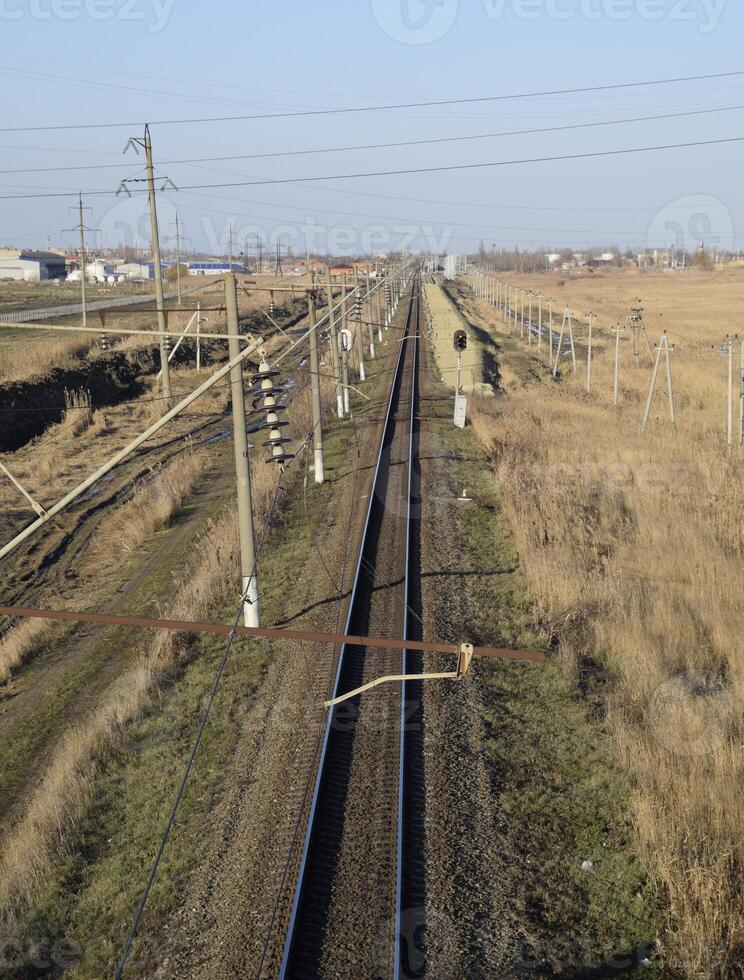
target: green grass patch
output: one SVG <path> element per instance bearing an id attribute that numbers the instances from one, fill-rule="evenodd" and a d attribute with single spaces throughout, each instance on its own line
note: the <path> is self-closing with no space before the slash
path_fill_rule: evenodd
<path id="1" fill-rule="evenodd" d="M 634 849 L 628 804 L 630 788 L 624 773 L 617 767 L 598 698 L 585 695 L 557 659 L 539 665 L 484 661 L 473 667 L 485 691 L 482 714 L 490 772 L 499 803 L 500 818 L 505 818 L 515 847 L 520 898 L 525 910 L 525 964 L 532 976 L 611 977 L 626 973 L 619 966 L 633 962 L 623 954 L 641 949 L 661 931 L 661 907 Z M 437 436 L 452 454 L 451 471 L 455 485 L 466 487 L 474 502 L 461 506 L 458 529 L 470 567 L 495 572 L 475 578 L 469 635 L 477 644 L 539 649 L 541 638 L 535 635 L 528 586 L 520 572 L 516 550 L 500 508 L 495 475 L 485 466 L 483 449 L 473 432 L 452 427 L 449 401 L 440 403 L 443 418 L 436 423 Z M 656 967 L 642 968 L 643 977 L 657 977 Z"/>

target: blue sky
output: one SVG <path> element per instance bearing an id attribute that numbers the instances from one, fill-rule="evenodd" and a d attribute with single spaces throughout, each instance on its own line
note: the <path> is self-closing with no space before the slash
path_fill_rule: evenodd
<path id="1" fill-rule="evenodd" d="M 6 195 L 115 190 L 123 177 L 141 176 L 139 159 L 121 152 L 129 136 L 141 135 L 141 124 L 151 120 L 156 161 L 170 161 L 483 134 L 744 104 L 744 76 L 631 89 L 410 110 L 182 125 L 157 125 L 162 120 L 513 94 L 739 70 L 744 10 L 737 0 L 381 0 L 252 3 L 219 0 L 0 0 L 0 65 L 6 88 L 2 128 L 131 121 L 132 127 L 0 133 L 0 171 L 17 170 L 0 176 L 0 243 L 36 247 L 75 241 L 70 197 L 7 199 Z M 316 183 L 169 191 L 160 197 L 161 237 L 171 235 L 176 209 L 192 246 L 218 252 L 232 229 L 237 253 L 260 234 L 268 248 L 278 238 L 297 254 L 309 247 L 341 253 L 395 247 L 473 249 L 479 240 L 509 247 L 692 244 L 698 239 L 726 248 L 739 247 L 744 191 L 738 187 L 744 143 L 447 172 L 332 180 L 338 174 L 479 163 L 744 136 L 744 109 L 720 113 L 564 132 L 511 136 L 447 144 L 159 166 L 178 186 L 318 176 Z M 90 223 L 105 244 L 148 242 L 145 200 L 89 195 Z M 28 169 L 103 165 L 110 169 L 29 173 Z"/>

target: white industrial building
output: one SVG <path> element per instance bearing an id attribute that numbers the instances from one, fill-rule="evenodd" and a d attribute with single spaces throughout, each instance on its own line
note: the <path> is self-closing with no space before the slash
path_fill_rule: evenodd
<path id="1" fill-rule="evenodd" d="M 127 279 L 131 280 L 140 279 L 149 280 L 154 278 L 154 270 L 152 264 L 146 263 L 131 262 L 118 265 L 115 269 L 116 276 L 123 276 Z"/>
<path id="2" fill-rule="evenodd" d="M 94 280 L 98 282 L 105 282 L 107 278 L 114 273 L 114 268 L 112 264 L 101 259 L 97 259 L 86 264 L 86 275 L 89 280 Z"/>
<path id="3" fill-rule="evenodd" d="M 10 249 L 0 249 L 0 278 L 7 278 L 29 282 L 61 278 L 65 278 L 66 270 L 65 256 L 54 252 L 42 251 L 25 251 Z"/>

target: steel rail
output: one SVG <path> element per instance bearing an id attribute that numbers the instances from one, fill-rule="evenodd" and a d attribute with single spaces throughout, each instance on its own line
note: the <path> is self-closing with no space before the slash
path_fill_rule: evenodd
<path id="1" fill-rule="evenodd" d="M 279 980 L 287 980 L 307 866 L 330 741 L 337 710 L 335 706 L 329 709 L 326 716 L 322 743 L 308 817 L 300 863 L 279 972 Z M 370 520 L 374 503 L 374 491 L 377 486 L 385 450 L 385 436 L 390 424 L 398 380 L 404 361 L 405 344 L 401 344 L 396 361 L 375 468 L 364 525 L 344 629 L 348 635 L 354 612 L 355 602 L 361 578 L 366 539 L 369 532 Z M 332 697 L 337 698 L 347 646 L 345 642 L 340 649 L 333 687 Z M 413 302 L 413 296 L 407 319 L 409 323 Z"/>
<path id="2" fill-rule="evenodd" d="M 415 311 L 415 327 L 409 319 L 406 331 L 408 336 L 406 342 L 412 344 L 412 378 L 409 408 L 410 416 L 407 491 L 406 529 L 404 569 L 403 639 L 409 641 L 409 587 L 411 540 L 411 518 L 413 483 L 414 433 L 417 384 L 420 307 L 420 282 L 414 281 L 411 309 Z M 393 975 L 394 980 L 400 980 L 400 952 L 401 923 L 403 911 L 403 873 L 404 831 L 406 730 L 408 682 L 404 679 L 401 684 L 399 747 L 399 773 L 398 794 L 396 894 Z M 408 649 L 404 649 L 402 659 L 402 675 L 409 675 Z"/>

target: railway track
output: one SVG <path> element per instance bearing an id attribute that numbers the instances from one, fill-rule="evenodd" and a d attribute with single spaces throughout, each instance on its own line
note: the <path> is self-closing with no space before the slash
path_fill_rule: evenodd
<path id="1" fill-rule="evenodd" d="M 401 967 L 411 955 L 406 942 L 412 928 L 404 910 L 422 907 L 423 883 L 422 787 L 420 782 L 422 743 L 417 682 L 388 684 L 332 708 L 327 717 L 279 973 L 282 978 L 314 978 L 325 976 L 408 977 Z M 415 637 L 420 623 L 417 527 L 417 433 L 416 420 L 420 300 L 420 284 L 415 278 L 393 381 L 346 622 L 347 633 Z M 385 674 L 419 672 L 421 663 L 406 652 L 340 648 L 332 694 L 335 698 Z"/>

